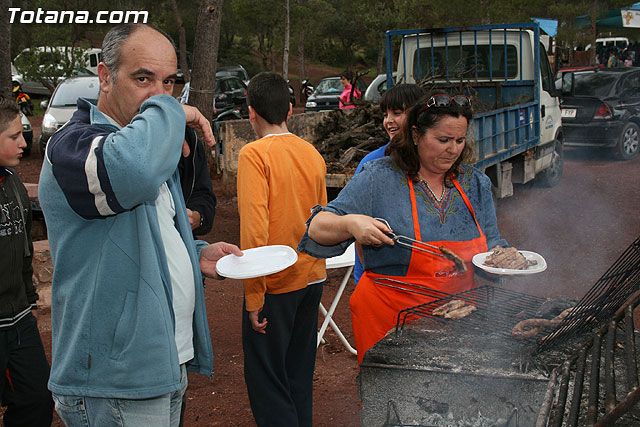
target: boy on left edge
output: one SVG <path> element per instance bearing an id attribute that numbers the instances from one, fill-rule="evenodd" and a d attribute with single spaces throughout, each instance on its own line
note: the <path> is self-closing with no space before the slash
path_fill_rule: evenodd
<path id="1" fill-rule="evenodd" d="M 38 297 L 32 282 L 32 260 L 33 248 L 30 234 L 31 226 L 31 210 L 27 191 L 19 177 L 11 168 L 18 165 L 26 144 L 22 134 L 22 126 L 18 107 L 14 100 L 0 96 L 0 396 L 3 406 L 7 407 L 3 417 L 4 426 L 50 426 L 52 421 L 53 405 L 51 394 L 47 388 L 50 369 L 38 330 L 36 319 L 30 311 L 35 308 Z"/>

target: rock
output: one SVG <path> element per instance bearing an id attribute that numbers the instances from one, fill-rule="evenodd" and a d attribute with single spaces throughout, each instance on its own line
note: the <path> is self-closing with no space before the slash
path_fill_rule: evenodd
<path id="1" fill-rule="evenodd" d="M 36 200 L 38 200 L 38 184 L 28 183 L 24 183 L 25 188 L 26 187 L 28 194 L 29 199 Z"/>
<path id="2" fill-rule="evenodd" d="M 39 296 L 38 305 L 40 307 L 50 307 L 51 303 L 51 283 L 53 271 L 53 267 L 49 247 L 48 240 L 42 240 L 33 242 L 34 249 L 33 260 L 33 267 L 34 271 L 33 276 L 33 282 Z"/>

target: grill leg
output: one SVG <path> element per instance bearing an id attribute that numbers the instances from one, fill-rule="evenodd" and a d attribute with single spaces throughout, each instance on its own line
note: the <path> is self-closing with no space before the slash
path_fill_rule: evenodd
<path id="1" fill-rule="evenodd" d="M 550 426 L 555 427 L 561 427 L 564 415 L 567 397 L 568 389 L 568 385 L 570 377 L 570 370 L 571 362 L 569 361 L 563 362 L 561 374 L 562 375 L 558 397 L 557 402 L 552 413 L 551 419 Z"/>
<path id="2" fill-rule="evenodd" d="M 612 321 L 609 325 L 606 342 L 605 365 L 605 408 L 606 412 L 612 412 L 616 405 L 615 380 L 614 357 L 616 338 L 616 322 Z"/>
<path id="3" fill-rule="evenodd" d="M 591 426 L 595 425 L 597 419 L 598 409 L 599 379 L 601 344 L 601 335 L 595 334 L 592 350 L 592 354 L 590 380 L 589 384 L 590 384 L 588 404 L 586 422 L 587 426 Z"/>
<path id="4" fill-rule="evenodd" d="M 582 393 L 584 383 L 584 379 L 586 362 L 586 356 L 587 354 L 585 349 L 580 351 L 580 352 L 577 364 L 576 373 L 573 396 L 567 427 L 577 427 L 580 409 Z"/>
<path id="5" fill-rule="evenodd" d="M 634 390 L 638 388 L 637 360 L 636 353 L 635 338 L 633 328 L 634 328 L 633 321 L 633 309 L 630 304 L 626 309 L 625 326 L 625 330 L 626 342 L 625 347 L 627 371 L 627 386 L 628 390 Z"/>

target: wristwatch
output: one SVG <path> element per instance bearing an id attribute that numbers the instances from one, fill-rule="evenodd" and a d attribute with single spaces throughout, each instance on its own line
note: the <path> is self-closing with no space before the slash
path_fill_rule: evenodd
<path id="1" fill-rule="evenodd" d="M 205 221 L 204 216 L 202 213 L 198 212 L 200 216 L 200 220 L 199 224 L 197 228 L 199 228 L 203 226 Z"/>

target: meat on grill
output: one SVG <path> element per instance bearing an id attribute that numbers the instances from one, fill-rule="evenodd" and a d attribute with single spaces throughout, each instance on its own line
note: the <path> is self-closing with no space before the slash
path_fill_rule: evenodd
<path id="1" fill-rule="evenodd" d="M 442 316 L 450 319 L 457 320 L 467 316 L 477 309 L 475 306 L 468 304 L 462 300 L 453 300 L 433 310 L 431 314 L 438 316 Z"/>
<path id="2" fill-rule="evenodd" d="M 523 339 L 530 338 L 547 328 L 555 327 L 561 323 L 563 319 L 567 317 L 572 311 L 573 307 L 571 307 L 566 309 L 557 316 L 552 319 L 533 318 L 524 320 L 517 323 L 512 330 L 512 335 L 514 338 Z"/>
<path id="3" fill-rule="evenodd" d="M 537 265 L 537 261 L 533 260 L 527 260 L 516 248 L 512 247 L 505 248 L 498 246 L 493 251 L 485 260 L 484 265 L 491 267 L 498 268 L 509 269 L 524 270 L 533 265 Z"/>
<path id="4" fill-rule="evenodd" d="M 432 314 L 438 316 L 443 316 L 448 312 L 462 307 L 467 304 L 462 300 L 453 300 L 436 308 L 432 311 Z"/>
<path id="5" fill-rule="evenodd" d="M 466 305 L 462 307 L 455 310 L 452 310 L 448 312 L 444 315 L 445 318 L 449 318 L 455 320 L 457 320 L 467 316 L 477 309 L 476 308 L 476 307 L 472 305 Z"/>

